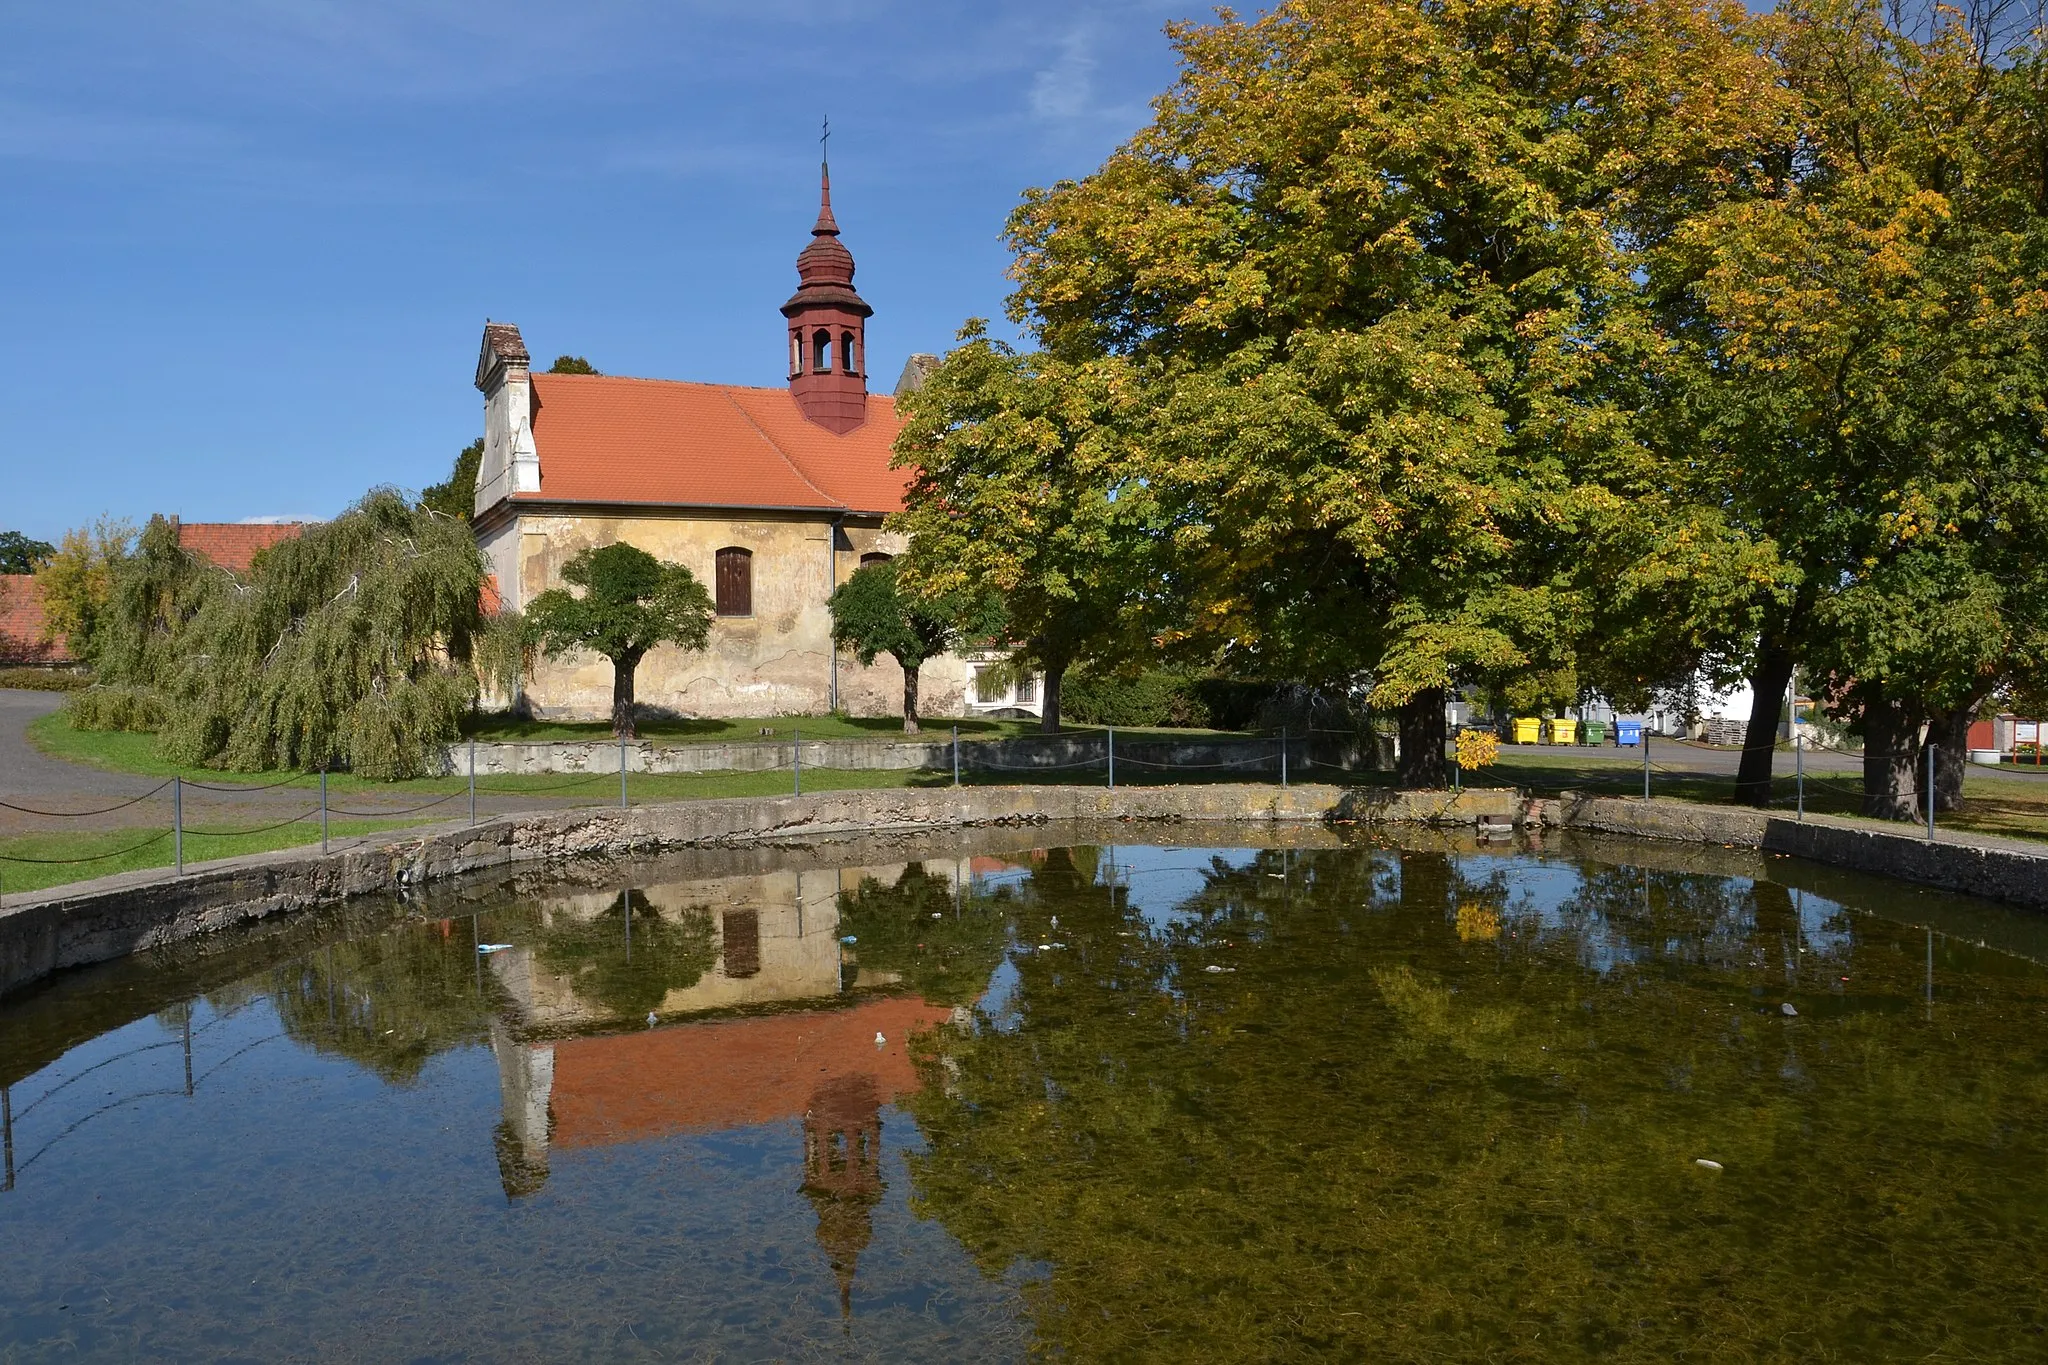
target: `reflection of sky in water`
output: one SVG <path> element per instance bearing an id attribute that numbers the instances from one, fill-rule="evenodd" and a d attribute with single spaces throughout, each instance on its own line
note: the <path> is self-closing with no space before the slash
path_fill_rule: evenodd
<path id="1" fill-rule="evenodd" d="M 1799 916 L 1805 947 L 1810 951 L 1829 956 L 1847 955 L 1853 945 L 1848 908 L 1839 903 L 1803 890 L 1795 890 L 1792 894 L 1795 908 Z"/>
<path id="2" fill-rule="evenodd" d="M 1639 939 L 1639 928 L 1588 906 L 1586 870 L 1574 862 L 1531 859 L 1527 856 L 1476 854 L 1454 860 L 1461 878 L 1472 888 L 1493 887 L 1506 892 L 1505 917 L 1525 932 L 1568 936 L 1576 945 L 1582 965 L 1601 973 L 1659 955 L 1683 959 L 1750 957 L 1754 947 L 1756 882 L 1750 878 L 1649 872 L 1625 867 L 1593 870 L 1633 878 L 1646 882 L 1645 894 L 1662 908 L 1674 895 L 1711 888 L 1710 903 L 1719 911 L 1692 936 L 1666 935 L 1655 946 Z M 1854 946 L 1847 911 L 1840 903 L 1797 889 L 1787 892 L 1799 917 L 1804 946 L 1809 952 L 1831 957 L 1846 953 Z"/>
<path id="3" fill-rule="evenodd" d="M 1261 853 L 1252 849 L 1197 849 L 1134 845 L 1117 845 L 1104 849 L 1105 861 L 1113 855 L 1117 883 L 1125 889 L 1125 903 L 1143 917 L 1150 932 L 1159 933 L 1200 918 L 1183 907 L 1207 889 L 1209 878 L 1219 863 L 1232 870 L 1245 870 L 1256 863 Z"/>
<path id="4" fill-rule="evenodd" d="M 987 988 L 977 1003 L 977 1012 L 990 1026 L 1001 1032 L 1013 1032 L 1021 1025 L 1022 1017 L 1018 1008 L 1017 993 L 1021 983 L 1020 973 L 1012 960 L 1005 958 L 992 971 Z"/>

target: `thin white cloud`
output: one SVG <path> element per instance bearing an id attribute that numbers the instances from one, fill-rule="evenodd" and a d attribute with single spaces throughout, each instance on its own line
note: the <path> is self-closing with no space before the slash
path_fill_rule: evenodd
<path id="1" fill-rule="evenodd" d="M 1034 77 L 1029 97 L 1030 110 L 1038 118 L 1055 121 L 1070 121 L 1088 115 L 1093 100 L 1095 76 L 1099 63 L 1094 51 L 1096 36 L 1094 25 L 1084 20 L 1068 32 L 1062 40 L 1059 55 L 1052 64 L 1039 70 Z"/>

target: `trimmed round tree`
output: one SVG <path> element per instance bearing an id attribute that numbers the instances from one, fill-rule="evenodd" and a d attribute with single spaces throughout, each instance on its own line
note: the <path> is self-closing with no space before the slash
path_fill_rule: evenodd
<path id="1" fill-rule="evenodd" d="M 686 566 L 663 561 L 632 545 L 616 543 L 582 550 L 563 566 L 563 581 L 583 590 L 579 595 L 564 588 L 550 589 L 536 597 L 526 611 L 527 636 L 551 659 L 586 649 L 606 656 L 614 666 L 613 731 L 619 738 L 635 737 L 635 672 L 648 650 L 667 643 L 689 652 L 705 648 L 714 609 L 709 594 Z"/>
<path id="2" fill-rule="evenodd" d="M 923 663 L 951 648 L 960 633 L 960 615 L 947 604 L 929 604 L 898 591 L 896 562 L 889 560 L 860 567 L 829 598 L 834 645 L 853 654 L 863 666 L 871 665 L 879 654 L 890 654 L 902 668 L 904 679 L 903 710 L 905 734 L 918 734 L 919 677 Z"/>

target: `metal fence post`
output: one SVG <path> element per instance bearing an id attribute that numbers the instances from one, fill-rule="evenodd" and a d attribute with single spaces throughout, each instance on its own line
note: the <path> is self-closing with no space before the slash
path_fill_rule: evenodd
<path id="1" fill-rule="evenodd" d="M 619 741 L 620 783 L 620 805 L 623 810 L 628 807 L 627 742 L 626 737 L 622 735 Z"/>
<path id="2" fill-rule="evenodd" d="M 955 787 L 960 786 L 960 762 L 959 729 L 955 724 L 952 728 L 952 749 L 953 783 Z"/>
<path id="3" fill-rule="evenodd" d="M 1651 796 L 1650 732 L 1647 717 L 1640 732 L 1643 754 L 1643 796 L 1647 801 Z"/>
<path id="4" fill-rule="evenodd" d="M 329 851 L 328 775 L 326 767 L 324 765 L 320 772 L 321 846 L 324 857 Z"/>
<path id="5" fill-rule="evenodd" d="M 1929 742 L 1926 746 L 1926 807 L 1927 837 L 1931 842 L 1936 837 L 1935 814 L 1935 759 L 1937 746 Z"/>
<path id="6" fill-rule="evenodd" d="M 174 844 L 174 859 L 176 872 L 182 876 L 183 865 L 182 846 L 182 778 L 174 776 L 173 786 Z"/>
<path id="7" fill-rule="evenodd" d="M 477 823 L 476 785 L 476 745 L 473 735 L 469 740 L 468 769 L 469 820 L 472 826 Z"/>
<path id="8" fill-rule="evenodd" d="M 1288 786 L 1288 728 L 1283 726 L 1281 730 L 1280 747 L 1280 784 L 1284 787 Z"/>
<path id="9" fill-rule="evenodd" d="M 794 794 L 801 796 L 801 736 L 800 731 L 793 731 L 792 760 L 794 787 Z"/>
<path id="10" fill-rule="evenodd" d="M 1106 727 L 1108 788 L 1113 790 L 1115 786 L 1115 769 L 1114 732 L 1113 727 Z"/>
<path id="11" fill-rule="evenodd" d="M 1795 737 L 1795 764 L 1797 799 L 1797 819 L 1803 823 L 1804 811 L 1803 761 L 1804 743 L 1803 737 Z"/>

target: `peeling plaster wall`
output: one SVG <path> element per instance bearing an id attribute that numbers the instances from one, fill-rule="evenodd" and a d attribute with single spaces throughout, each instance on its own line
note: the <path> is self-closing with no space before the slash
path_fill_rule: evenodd
<path id="1" fill-rule="evenodd" d="M 753 615 L 715 619 L 708 649 L 691 655 L 667 646 L 649 653 L 635 674 L 638 701 L 687 716 L 714 718 L 826 713 L 832 706 L 833 666 L 827 597 L 858 566 L 863 553 L 900 553 L 904 538 L 850 520 L 836 533 L 831 517 L 752 512 L 740 515 L 520 515 L 485 540 L 507 602 L 522 609 L 541 592 L 561 584 L 561 566 L 583 549 L 623 540 L 662 559 L 683 564 L 711 591 L 717 550 L 735 545 L 753 552 Z M 610 715 L 612 667 L 606 658 L 594 655 L 537 661 L 523 691 L 532 713 L 543 718 L 597 720 Z M 902 670 L 885 655 L 866 668 L 843 654 L 838 661 L 838 707 L 854 716 L 883 717 L 901 714 Z M 921 713 L 942 717 L 963 711 L 967 666 L 949 655 L 926 663 L 921 678 Z"/>

